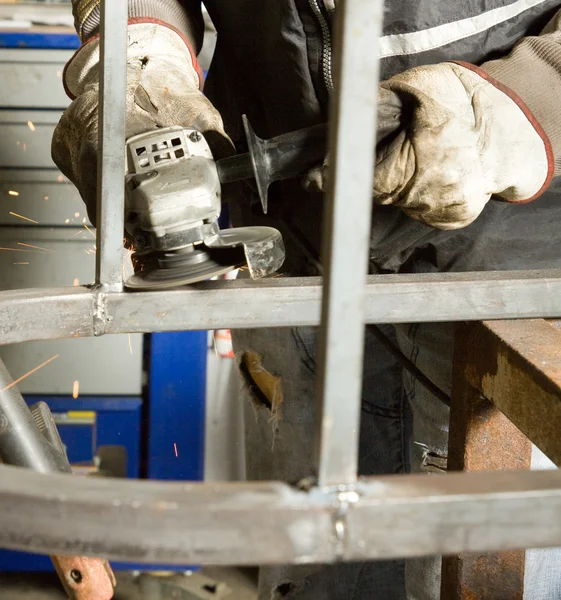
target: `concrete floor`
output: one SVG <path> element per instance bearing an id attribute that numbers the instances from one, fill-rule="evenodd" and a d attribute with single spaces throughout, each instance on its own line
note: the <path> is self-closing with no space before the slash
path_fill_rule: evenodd
<path id="1" fill-rule="evenodd" d="M 55 574 L 47 573 L 0 573 L 0 599 L 5 600 L 66 600 L 66 596 Z M 204 575 L 216 581 L 225 583 L 232 591 L 228 597 L 232 600 L 256 600 L 257 596 L 256 591 L 255 575 L 253 571 L 230 568 L 211 568 L 204 568 Z M 136 580 L 132 573 L 126 572 L 118 572 L 117 577 L 118 583 L 114 600 L 145 600 L 140 593 Z"/>

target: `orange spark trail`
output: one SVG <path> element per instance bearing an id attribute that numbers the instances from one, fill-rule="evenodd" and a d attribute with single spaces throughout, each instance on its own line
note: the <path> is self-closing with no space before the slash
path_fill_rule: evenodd
<path id="1" fill-rule="evenodd" d="M 41 250 L 46 251 L 52 252 L 56 252 L 55 250 L 41 247 L 33 245 L 20 242 L 17 242 L 17 244 L 23 246 Z"/>
<path id="2" fill-rule="evenodd" d="M 38 221 L 26 217 L 11 211 L 10 210 L 9 214 L 14 216 L 25 220 L 33 223 L 38 224 Z"/>
<path id="3" fill-rule="evenodd" d="M 0 390 L 0 393 L 5 391 L 16 385 L 23 380 L 36 372 L 60 356 L 57 354 L 52 357 L 20 377 L 11 383 Z"/>

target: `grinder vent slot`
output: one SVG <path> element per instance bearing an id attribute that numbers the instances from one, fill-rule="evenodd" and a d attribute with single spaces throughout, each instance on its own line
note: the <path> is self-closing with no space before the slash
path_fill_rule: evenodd
<path id="1" fill-rule="evenodd" d="M 177 129 L 158 135 L 151 134 L 151 135 L 130 144 L 130 151 L 129 155 L 134 165 L 134 172 L 137 173 L 150 170 L 165 163 L 177 161 L 190 156 L 187 145 L 187 139 L 184 131 L 177 131 Z"/>

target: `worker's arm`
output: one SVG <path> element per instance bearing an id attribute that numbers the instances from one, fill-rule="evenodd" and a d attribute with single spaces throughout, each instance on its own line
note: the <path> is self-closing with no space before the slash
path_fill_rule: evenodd
<path id="1" fill-rule="evenodd" d="M 552 178 L 561 174 L 561 11 L 540 36 L 523 38 L 509 56 L 477 66 L 461 63 L 445 63 L 412 69 L 385 82 L 380 85 L 399 94 L 410 114 L 409 125 L 393 142 L 378 152 L 374 199 L 377 203 L 398 205 L 412 217 L 432 226 L 444 229 L 464 227 L 477 218 L 493 194 L 509 202 L 530 202 L 546 190 Z"/>
<path id="2" fill-rule="evenodd" d="M 128 4 L 129 10 L 129 19 L 136 21 L 157 21 L 174 28 L 182 34 L 197 53 L 201 49 L 204 26 L 201 11 L 201 0 L 129 0 Z M 99 33 L 100 17 L 100 0 L 72 0 L 72 7 L 76 29 L 82 42 L 86 42 Z"/>
<path id="3" fill-rule="evenodd" d="M 224 132 L 221 117 L 201 91 L 204 80 L 196 59 L 202 39 L 203 25 L 199 0 L 129 0 L 129 25 L 128 30 L 126 132 L 127 138 L 159 128 L 175 125 L 192 126 L 203 132 L 215 152 L 224 152 L 231 146 Z M 94 222 L 96 210 L 97 161 L 98 141 L 97 131 L 99 90 L 99 0 L 72 0 L 76 28 L 82 39 L 82 46 L 66 66 L 63 77 L 66 90 L 73 101 L 62 117 L 54 133 L 52 145 L 52 157 L 61 170 L 77 187 L 85 201 L 90 219 Z"/>

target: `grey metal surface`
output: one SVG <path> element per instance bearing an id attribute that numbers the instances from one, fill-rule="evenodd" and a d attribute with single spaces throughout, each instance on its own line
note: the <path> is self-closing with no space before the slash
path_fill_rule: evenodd
<path id="1" fill-rule="evenodd" d="M 127 35 L 128 4 L 122 1 L 112 2 L 110 9 L 108 0 L 101 1 L 100 81 L 99 136 L 97 228 L 100 241 L 96 264 L 96 281 L 106 290 L 120 291 L 123 286 L 122 265 L 122 252 L 124 229 L 124 217 L 125 131 Z"/>
<path id="2" fill-rule="evenodd" d="M 0 343 L 5 344 L 33 340 L 80 337 L 110 333 L 132 333 L 202 329 L 224 329 L 318 325 L 320 318 L 321 278 L 275 278 L 258 281 L 247 280 L 204 282 L 184 289 L 156 292 L 106 293 L 82 287 L 17 290 L 0 292 Z M 546 317 L 561 316 L 561 280 L 559 271 L 544 272 L 511 272 L 452 274 L 386 275 L 369 277 L 366 289 L 366 323 L 435 322 L 447 321 Z"/>
<path id="3" fill-rule="evenodd" d="M 20 382 L 20 391 L 25 394 L 73 394 L 74 381 L 78 381 L 80 395 L 97 394 L 109 394 L 139 395 L 142 387 L 142 334 L 132 334 L 97 338 L 35 341 L 0 347 L 0 356 L 13 376 L 17 379 L 56 355 L 55 360 Z M 86 230 L 81 222 L 84 213 L 82 208 L 77 219 L 72 212 L 72 226 L 50 228 L 39 225 L 27 227 L 0 227 L 0 248 L 9 248 L 0 252 L 0 290 L 61 286 L 85 285 L 93 283 L 95 268 L 95 229 Z M 125 273 L 132 274 L 132 266 L 123 249 Z M 17 208 L 23 215 L 38 216 L 23 208 Z M 16 328 L 22 325 L 19 316 L 14 315 Z M 37 199 L 45 204 L 58 202 L 55 197 L 47 201 Z M 22 201 L 28 206 L 27 198 L 22 192 Z M 42 308 L 37 308 L 37 317 L 41 318 Z M 67 318 L 62 311 L 60 319 Z"/>
<path id="4" fill-rule="evenodd" d="M 91 227 L 82 201 L 77 190 L 60 172 L 55 170 L 18 168 L 20 169 L 0 169 L 0 199 L 3 209 L 0 213 L 0 225 L 14 225 L 33 224 L 11 213 L 19 214 L 32 219 L 42 226 L 69 227 L 75 227 L 72 233 L 85 224 Z"/>
<path id="5" fill-rule="evenodd" d="M 251 483 L 209 484 L 145 481 L 44 475 L 3 465 L 0 469 L 0 547 L 63 554 L 85 554 L 132 561 L 178 564 L 263 564 L 308 563 L 457 553 L 461 551 L 490 551 L 499 549 L 561 545 L 561 474 L 557 471 L 506 473 L 452 474 L 438 477 L 398 476 L 360 480 L 355 490 L 345 495 L 346 512 L 342 511 L 343 501 L 338 490 L 302 492 L 281 483 Z M 343 532 L 337 540 L 336 529 Z"/>
<path id="6" fill-rule="evenodd" d="M 57 169 L 51 157 L 51 141 L 53 132 L 62 112 L 53 110 L 0 110 L 0 138 L 2 142 L 0 149 L 0 168 L 10 168 Z M 35 97 L 35 101 L 39 103 L 39 97 Z"/>
<path id="7" fill-rule="evenodd" d="M 0 49 L 0 80 L 2 84 L 0 88 L 0 107 L 5 108 L 20 108 L 24 107 L 32 109 L 37 107 L 64 110 L 70 102 L 62 84 L 62 77 L 64 66 L 73 54 L 71 50 Z"/>
<path id="8" fill-rule="evenodd" d="M 316 443 L 317 478 L 320 485 L 351 483 L 356 480 L 357 470 L 365 313 L 365 292 L 370 236 L 375 135 L 364 135 L 365 131 L 376 132 L 378 66 L 377 49 L 383 16 L 383 0 L 346 0 L 339 7 L 336 19 L 334 77 L 335 91 L 332 102 L 329 134 L 331 150 L 326 212 L 323 230 L 323 248 L 324 280 L 320 339 L 319 343 L 318 400 Z"/>

